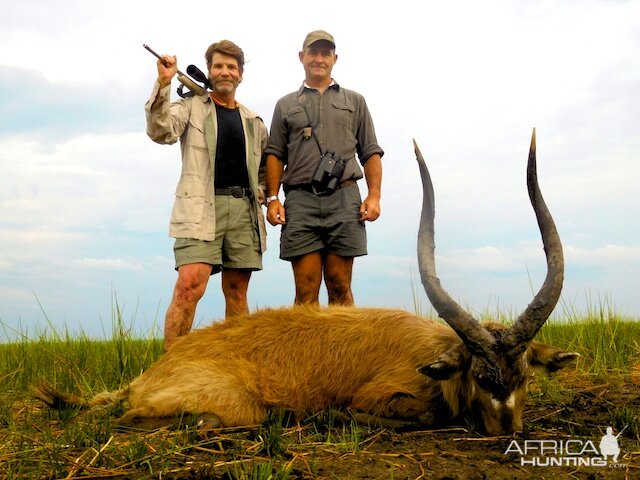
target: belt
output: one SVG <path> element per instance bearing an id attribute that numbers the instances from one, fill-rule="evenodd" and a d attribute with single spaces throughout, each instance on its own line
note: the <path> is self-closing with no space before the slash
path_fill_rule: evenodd
<path id="1" fill-rule="evenodd" d="M 235 198 L 242 198 L 246 197 L 250 198 L 254 195 L 250 189 L 238 186 L 232 186 L 234 187 L 222 188 L 215 188 L 215 195 L 229 195 Z"/>
<path id="2" fill-rule="evenodd" d="M 300 190 L 307 191 L 314 194 L 318 196 L 328 196 L 332 194 L 339 189 L 356 183 L 356 179 L 349 179 L 344 181 L 334 190 L 323 189 L 323 188 L 311 183 L 300 184 L 292 185 L 284 185 L 283 188 L 285 195 L 294 190 Z"/>

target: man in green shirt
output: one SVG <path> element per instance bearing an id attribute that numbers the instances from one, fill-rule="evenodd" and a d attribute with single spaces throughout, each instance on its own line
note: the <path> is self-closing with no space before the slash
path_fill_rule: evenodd
<path id="1" fill-rule="evenodd" d="M 381 158 L 384 152 L 378 145 L 372 120 L 363 96 L 341 87 L 330 75 L 338 58 L 333 37 L 325 31 L 317 30 L 308 34 L 298 55 L 305 72 L 305 81 L 298 90 L 280 99 L 275 108 L 266 155 L 267 220 L 273 225 L 282 225 L 280 251 L 280 257 L 292 263 L 296 290 L 295 303 L 318 303 L 320 285 L 324 277 L 330 304 L 354 305 L 351 283 L 354 257 L 367 254 L 365 221 L 374 221 L 379 217 L 382 173 Z M 367 197 L 362 201 L 357 183 L 364 175 L 368 189 Z M 283 206 L 277 194 L 282 184 L 286 199 Z"/>

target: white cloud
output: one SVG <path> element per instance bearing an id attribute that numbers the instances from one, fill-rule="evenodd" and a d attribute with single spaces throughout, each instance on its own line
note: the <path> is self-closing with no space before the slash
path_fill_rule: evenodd
<path id="1" fill-rule="evenodd" d="M 113 258 L 82 258 L 73 262 L 75 265 L 80 268 L 86 267 L 99 269 L 116 270 L 123 270 L 142 271 L 143 267 L 139 264 L 121 259 Z"/>
<path id="2" fill-rule="evenodd" d="M 573 244 L 565 247 L 567 259 L 575 262 L 577 266 L 601 267 L 613 270 L 620 268 L 631 268 L 635 269 L 640 267 L 640 246 L 608 245 L 604 245 L 593 250 L 573 246 Z"/>
<path id="3" fill-rule="evenodd" d="M 340 84 L 363 93 L 373 114 L 380 143 L 385 148 L 382 217 L 368 227 L 370 256 L 355 260 L 354 287 L 357 303 L 412 308 L 417 226 L 422 195 L 410 139 L 417 139 L 432 173 L 436 195 L 437 271 L 454 297 L 480 310 L 492 302 L 517 308 L 529 302 L 532 288 L 544 274 L 544 255 L 525 187 L 525 166 L 532 127 L 537 127 L 539 183 L 565 244 L 567 298 L 583 298 L 585 290 L 610 293 L 623 309 L 640 312 L 637 293 L 631 290 L 640 272 L 637 180 L 640 176 L 640 132 L 636 116 L 640 106 L 640 2 L 465 2 L 426 4 L 418 16 L 413 2 L 368 2 L 366 25 L 352 22 L 361 15 L 361 5 L 345 3 L 339 17 L 330 9 L 306 19 L 296 17 L 299 5 L 292 1 L 243 3 L 252 13 L 239 31 L 236 23 L 209 28 L 209 19 L 174 25 L 171 31 L 157 28 L 179 9 L 173 1 L 90 3 L 72 0 L 50 3 L 33 0 L 8 5 L 0 19 L 0 85 L 5 93 L 0 109 L 0 319 L 12 321 L 43 318 L 32 297 L 35 291 L 56 321 L 84 324 L 109 317 L 111 289 L 121 292 L 123 302 L 151 312 L 165 309 L 175 280 L 171 247 L 166 231 L 180 165 L 179 148 L 154 145 L 145 135 L 143 106 L 155 77 L 155 59 L 141 47 L 145 42 L 161 53 L 177 53 L 181 68 L 192 62 L 203 68 L 203 51 L 210 42 L 227 37 L 243 46 L 248 60 L 239 99 L 260 113 L 268 125 L 276 98 L 297 88 L 304 76 L 296 55 L 306 31 L 324 27 L 337 37 L 339 60 L 333 73 Z M 294 294 L 289 264 L 278 260 L 278 230 L 271 228 L 265 270 L 253 276 L 249 302 L 257 306 L 290 304 Z M 216 277 L 196 318 L 204 323 L 224 312 Z M 271 29 L 265 42 L 264 24 L 296 26 Z"/>
<path id="4" fill-rule="evenodd" d="M 174 186 L 174 177 L 179 166 L 175 157 L 178 153 L 176 149 L 158 150 L 142 133 L 132 134 L 85 135 L 45 148 L 34 140 L 13 139 L 0 142 L 0 177 L 12 180 L 0 194 L 0 208 L 5 212 L 2 223 L 12 225 L 33 225 L 39 229 L 66 229 L 103 228 L 108 225 L 126 225 L 135 231 L 139 225 L 142 230 L 149 230 L 151 223 L 156 226 L 155 231 L 164 228 Z"/>

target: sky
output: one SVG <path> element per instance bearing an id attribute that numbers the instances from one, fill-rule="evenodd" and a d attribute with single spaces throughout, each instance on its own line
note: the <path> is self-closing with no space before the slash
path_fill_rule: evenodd
<path id="1" fill-rule="evenodd" d="M 436 266 L 443 285 L 454 299 L 477 315 L 515 316 L 530 302 L 546 275 L 542 243 L 526 192 L 525 169 L 531 132 L 537 130 L 539 184 L 563 240 L 566 268 L 562 298 L 554 316 L 603 310 L 635 318 L 640 315 L 640 194 L 640 0 L 454 1 L 450 2 L 378 1 L 312 5 L 291 1 L 244 1 L 222 4 L 137 1 L 24 0 L 5 4 L 0 17 L 0 340 L 52 331 L 108 337 L 117 318 L 138 335 L 158 333 L 176 281 L 168 223 L 180 169 L 179 146 L 156 145 L 145 134 L 144 106 L 156 77 L 155 58 L 142 48 L 144 42 L 160 53 L 176 54 L 181 71 L 192 63 L 205 70 L 204 53 L 208 45 L 225 37 L 243 47 L 247 62 L 237 99 L 259 113 L 269 127 L 276 99 L 300 87 L 304 73 L 297 56 L 306 32 L 323 28 L 335 36 L 338 58 L 332 75 L 342 86 L 364 94 L 383 150 L 382 217 L 367 225 L 369 255 L 355 260 L 353 286 L 356 305 L 396 307 L 428 314 L 431 307 L 420 284 L 416 256 L 416 240 L 422 193 L 411 139 L 416 139 L 431 171 L 436 195 Z M 264 270 L 253 275 L 249 290 L 250 309 L 292 304 L 294 290 L 290 264 L 278 259 L 279 228 L 268 226 L 268 249 L 264 257 Z M 196 325 L 205 325 L 224 316 L 219 274 L 213 277 L 196 313 Z"/>

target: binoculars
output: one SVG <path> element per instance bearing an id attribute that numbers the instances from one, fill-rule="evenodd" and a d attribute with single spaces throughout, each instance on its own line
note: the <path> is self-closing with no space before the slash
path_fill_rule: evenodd
<path id="1" fill-rule="evenodd" d="M 346 163 L 344 159 L 336 156 L 334 152 L 328 152 L 323 154 L 319 165 L 312 178 L 312 184 L 316 189 L 331 192 L 335 191 L 339 187 Z"/>

